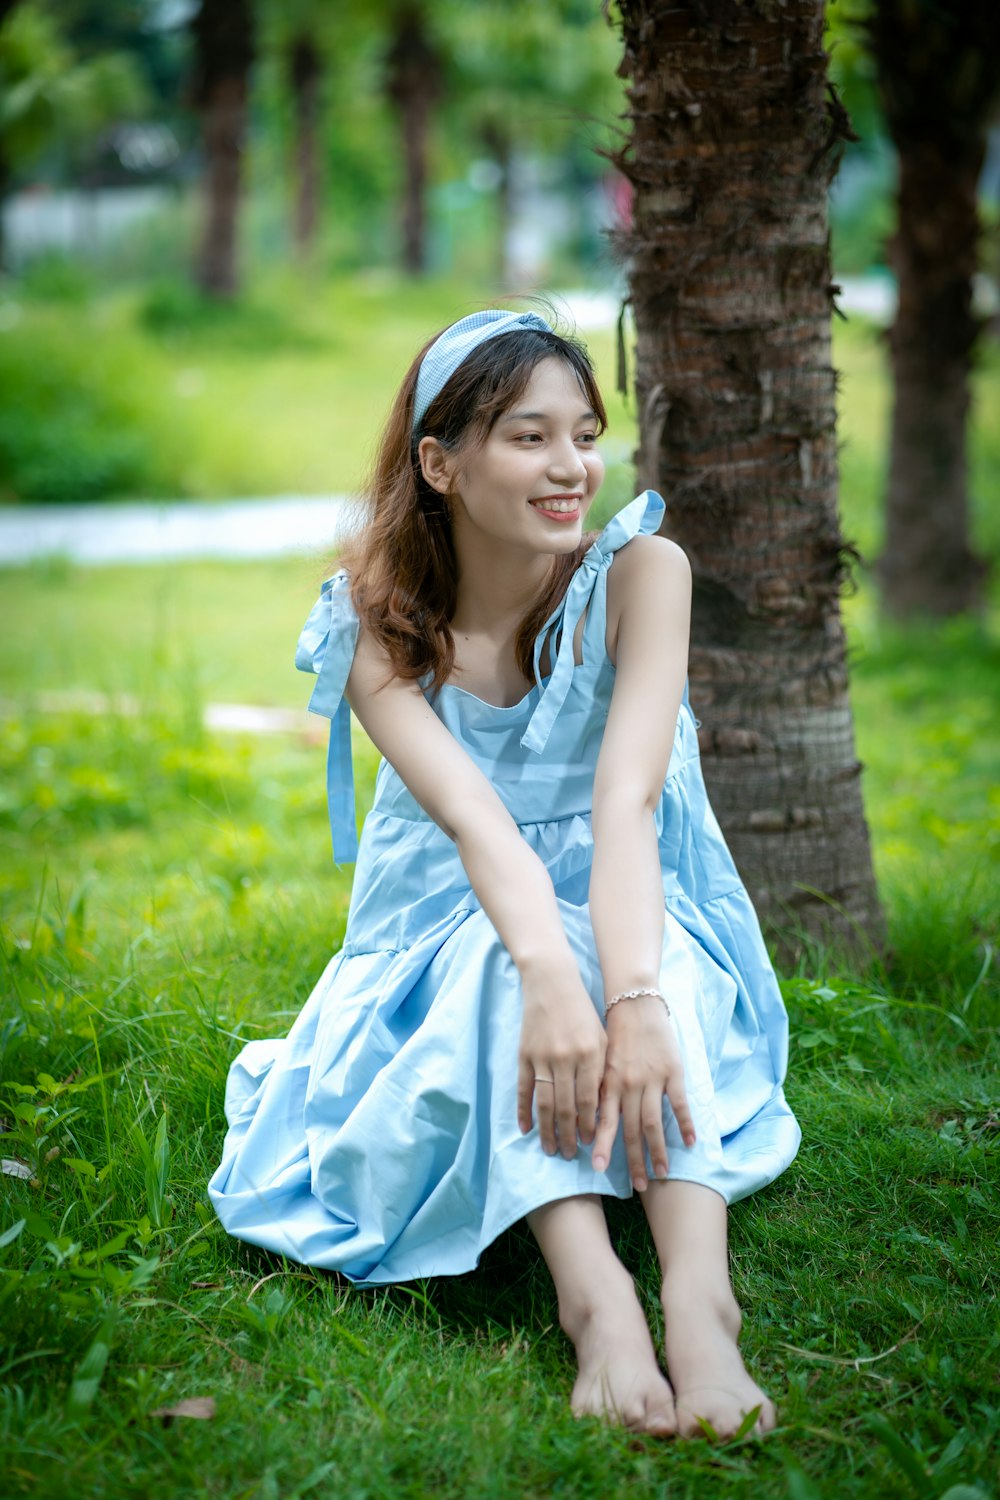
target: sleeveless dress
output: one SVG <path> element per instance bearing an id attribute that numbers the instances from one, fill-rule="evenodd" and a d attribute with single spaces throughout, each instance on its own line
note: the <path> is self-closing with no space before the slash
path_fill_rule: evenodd
<path id="1" fill-rule="evenodd" d="M 391 765 L 382 761 L 360 845 L 356 846 L 348 707 L 342 697 L 359 631 L 345 574 L 326 583 L 300 639 L 297 665 L 320 674 L 309 708 L 332 718 L 328 786 L 336 858 L 358 860 L 345 937 L 286 1038 L 247 1043 L 232 1065 L 225 1096 L 229 1133 L 208 1191 L 221 1221 L 232 1236 L 368 1286 L 468 1271 L 498 1234 L 544 1203 L 589 1192 L 628 1198 L 632 1192 L 620 1129 L 607 1170 L 595 1172 L 582 1145 L 572 1160 L 544 1155 L 536 1128 L 522 1136 L 515 1116 L 521 996 L 518 972 L 473 892 L 453 843 L 421 809 Z M 787 1017 L 752 908 L 707 800 L 700 769 L 696 729 L 685 693 L 656 820 L 666 912 L 660 980 L 678 1031 L 697 1143 L 687 1148 L 664 1101 L 670 1177 L 706 1185 L 733 1202 L 772 1181 L 794 1158 L 801 1134 L 782 1092 L 787 1053 Z M 589 550 L 535 649 L 536 684 L 516 706 L 496 707 L 449 683 L 430 702 L 441 720 L 483 770 L 552 878 L 565 930 L 598 1014 L 603 1014 L 603 989 L 587 903 L 593 847 L 590 820 L 593 778 L 616 673 L 605 646 L 607 575 L 616 551 L 638 533 L 654 533 L 665 508 L 648 490 L 616 516 Z M 586 611 L 580 664 L 574 664 L 574 630 Z M 547 640 L 554 669 L 543 681 L 538 664 Z"/>

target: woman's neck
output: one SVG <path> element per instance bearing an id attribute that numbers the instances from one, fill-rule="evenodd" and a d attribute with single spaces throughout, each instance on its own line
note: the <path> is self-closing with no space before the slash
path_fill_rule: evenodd
<path id="1" fill-rule="evenodd" d="M 466 634 L 507 635 L 513 633 L 542 591 L 552 572 L 553 560 L 551 556 L 515 548 L 506 548 L 496 542 L 456 535 L 454 539 L 458 570 L 456 608 L 451 622 L 453 630 Z"/>

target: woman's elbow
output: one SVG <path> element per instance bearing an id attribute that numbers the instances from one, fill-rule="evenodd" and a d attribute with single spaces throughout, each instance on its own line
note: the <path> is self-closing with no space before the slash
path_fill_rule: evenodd
<path id="1" fill-rule="evenodd" d="M 608 824 L 619 827 L 645 823 L 654 815 L 662 794 L 662 781 L 655 784 L 644 779 L 637 779 L 632 781 L 618 782 L 606 788 L 595 790 L 593 809 L 594 828 Z"/>

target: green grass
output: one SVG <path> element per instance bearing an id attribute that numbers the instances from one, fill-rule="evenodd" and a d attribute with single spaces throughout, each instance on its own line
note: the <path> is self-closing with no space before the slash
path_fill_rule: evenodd
<path id="1" fill-rule="evenodd" d="M 996 1069 L 996 974 L 975 981 L 996 925 L 995 881 L 974 912 L 942 889 L 935 902 L 898 884 L 891 901 L 897 963 L 887 974 L 792 977 L 784 983 L 795 1033 L 789 1094 L 806 1130 L 801 1157 L 777 1185 L 732 1211 L 733 1276 L 747 1312 L 747 1356 L 782 1404 L 782 1429 L 770 1443 L 722 1450 L 630 1439 L 565 1415 L 571 1367 L 545 1274 L 522 1232 L 505 1236 L 473 1276 L 366 1294 L 230 1242 L 214 1223 L 203 1190 L 221 1145 L 224 1074 L 240 1039 L 285 1030 L 344 930 L 350 877 L 331 868 L 322 800 L 322 750 L 290 740 L 262 743 L 214 738 L 197 730 L 196 702 L 166 674 L 141 721 L 23 714 L 3 725 L 4 1015 L 0 1046 L 6 1155 L 29 1164 L 34 1181 L 5 1178 L 2 1231 L 24 1226 L 0 1251 L 3 1400 L 0 1419 L 5 1494 L 442 1496 L 700 1494 L 803 1496 L 940 1496 L 957 1481 L 987 1483 L 1000 1414 L 990 1384 L 1000 1343 L 994 1320 Z M 613 1216 L 620 1247 L 653 1304 L 656 1271 L 635 1214 L 623 1206 Z M 962 866 L 961 846 L 939 828 L 917 828 L 909 866 L 935 855 L 941 876 Z M 889 742 L 917 728 L 923 700 L 887 694 L 877 733 Z M 195 1395 L 216 1400 L 215 1419 L 164 1425 L 152 1412 Z M 969 687 L 929 661 L 923 674 L 945 714 Z M 959 827 L 967 814 L 946 777 L 931 784 L 943 819 Z M 922 939 L 907 938 L 909 923 L 950 947 L 921 972 Z M 886 764 L 874 761 L 874 802 L 892 804 Z M 988 776 L 987 749 L 960 794 L 971 799 Z M 360 751 L 361 798 L 370 797 L 374 763 Z"/>
<path id="2" fill-rule="evenodd" d="M 997 935 L 997 860 L 995 636 L 967 625 L 939 635 L 886 634 L 857 603 L 855 690 L 868 799 L 896 955 L 887 973 L 791 976 L 784 982 L 795 1034 L 789 1093 L 806 1131 L 801 1157 L 775 1187 L 732 1211 L 733 1276 L 747 1313 L 747 1357 L 781 1402 L 782 1429 L 765 1447 L 657 1446 L 566 1417 L 571 1367 L 544 1272 L 522 1233 L 493 1246 L 478 1275 L 362 1294 L 229 1241 L 214 1224 L 203 1191 L 221 1146 L 224 1075 L 240 1039 L 285 1030 L 344 932 L 350 877 L 330 866 L 320 747 L 293 739 L 259 742 L 208 736 L 197 727 L 202 694 L 265 699 L 284 671 L 283 702 L 306 696 L 286 657 L 314 583 L 310 565 L 286 563 L 153 570 L 49 568 L 7 574 L 19 616 L 56 682 L 131 690 L 145 701 L 141 719 L 43 715 L 31 707 L 32 665 L 7 658 L 1 677 L 21 710 L 3 723 L 3 1022 L 0 1038 L 4 1154 L 30 1164 L 33 1182 L 4 1178 L 1 1231 L 24 1226 L 0 1252 L 0 1322 L 4 1335 L 0 1473 L 8 1494 L 338 1496 L 668 1495 L 939 1496 L 961 1480 L 987 1495 L 1000 1416 L 992 1383 L 1000 1341 L 995 1322 L 997 973 L 984 961 Z M 636 1215 L 615 1212 L 619 1246 L 653 1304 L 656 1273 Z M 193 1395 L 216 1400 L 215 1418 L 165 1426 L 152 1412 Z M 361 799 L 371 797 L 373 757 L 359 745 Z"/>
<path id="3" fill-rule="evenodd" d="M 0 1177 L 0 1486 L 3 1496 L 442 1497 L 776 1496 L 793 1500 L 925 1500 L 991 1495 L 1000 1415 L 997 1393 L 997 1036 L 1000 820 L 997 620 L 897 631 L 880 624 L 867 581 L 847 604 L 859 753 L 893 953 L 867 973 L 809 970 L 783 979 L 794 1031 L 788 1093 L 805 1129 L 801 1156 L 779 1182 L 731 1214 L 734 1279 L 746 1312 L 745 1352 L 781 1407 L 781 1429 L 766 1445 L 657 1445 L 567 1417 L 571 1365 L 545 1272 L 522 1231 L 503 1237 L 475 1275 L 373 1293 L 279 1262 L 227 1239 L 213 1221 L 203 1190 L 221 1149 L 224 1076 L 241 1039 L 286 1031 L 345 929 L 350 875 L 330 865 L 321 746 L 293 736 L 256 741 L 205 734 L 199 720 L 205 700 L 304 704 L 311 684 L 291 667 L 295 637 L 326 568 L 316 559 L 84 569 L 58 560 L 0 575 L 0 967 L 0 1155 L 26 1163 L 32 1180 Z M 278 337 L 266 305 L 228 330 L 162 295 L 146 304 L 155 337 L 123 296 L 104 305 L 133 341 L 137 374 L 159 358 L 166 380 L 212 361 L 234 425 L 172 428 L 178 462 L 233 481 L 248 456 L 276 490 L 301 488 L 293 467 L 324 452 L 316 374 L 331 369 L 332 290 L 319 352 L 305 297 L 297 326 Z M 845 527 L 870 555 L 878 543 L 879 458 L 886 407 L 880 351 L 869 332 L 852 326 L 842 333 Z M 979 377 L 973 468 L 980 545 L 994 545 L 1000 508 L 995 355 Z M 334 447 L 343 468 L 320 489 L 352 485 L 388 387 L 362 370 Z M 39 689 L 127 692 L 143 707 L 139 717 L 41 713 Z M 613 1215 L 620 1248 L 652 1306 L 656 1269 L 636 1215 L 624 1204 Z M 418 334 L 455 309 L 447 287 L 439 304 L 414 304 L 397 354 L 386 333 L 379 359 L 404 361 Z M 282 359 L 299 369 L 305 410 L 261 392 Z M 215 1417 L 166 1425 L 153 1413 L 186 1397 L 213 1397 Z M 377 318 L 360 294 L 345 305 L 345 347 Z M 358 742 L 359 797 L 371 798 L 374 756 Z M 271 337 L 282 346 L 266 360 L 255 350 Z"/>

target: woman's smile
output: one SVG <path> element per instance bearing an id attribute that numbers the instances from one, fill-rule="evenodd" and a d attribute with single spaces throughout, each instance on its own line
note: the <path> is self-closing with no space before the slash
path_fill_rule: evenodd
<path id="1" fill-rule="evenodd" d="M 501 415 L 481 446 L 458 459 L 453 478 L 453 528 L 460 561 L 473 537 L 490 549 L 503 545 L 544 554 L 573 549 L 579 542 L 583 518 L 600 486 L 605 466 L 596 448 L 599 422 L 573 370 L 559 358 L 542 359 L 513 409 Z M 526 508 L 543 523 L 541 528 L 526 520 Z"/>
<path id="2" fill-rule="evenodd" d="M 582 494 L 545 496 L 529 502 L 530 506 L 537 512 L 550 519 L 560 522 L 572 521 L 579 518 L 582 499 Z"/>

